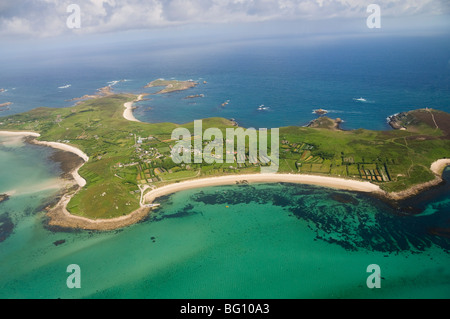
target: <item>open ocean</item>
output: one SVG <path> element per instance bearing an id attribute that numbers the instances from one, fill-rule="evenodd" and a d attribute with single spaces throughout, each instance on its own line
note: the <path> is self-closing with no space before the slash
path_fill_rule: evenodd
<path id="1" fill-rule="evenodd" d="M 377 199 L 362 194 L 305 185 L 271 184 L 213 187 L 180 192 L 161 199 L 162 207 L 146 221 L 117 231 L 103 233 L 82 231 L 60 232 L 44 227 L 45 213 L 41 211 L 58 191 L 48 187 L 61 172 L 57 164 L 49 160 L 54 151 L 48 148 L 9 141 L 0 136 L 0 193 L 16 190 L 10 200 L 0 203 L 0 298 L 446 298 L 450 298 L 450 239 L 432 235 L 433 228 L 450 228 L 450 183 L 428 191 L 404 204 L 422 210 L 420 215 L 408 216 Z M 343 118 L 345 129 L 363 128 L 378 130 L 389 129 L 385 118 L 392 114 L 417 108 L 429 107 L 450 112 L 450 42 L 448 37 L 345 39 L 324 42 L 305 39 L 278 39 L 212 44 L 157 47 L 149 43 L 135 43 L 124 50 L 120 45 L 110 44 L 102 49 L 90 49 L 85 55 L 77 51 L 39 51 L 15 57 L 6 53 L 0 61 L 0 87 L 7 91 L 0 93 L 0 103 L 13 102 L 9 110 L 0 112 L 0 116 L 23 112 L 39 106 L 64 107 L 72 105 L 68 100 L 95 92 L 97 88 L 112 84 L 116 92 L 151 93 L 156 89 L 143 89 L 144 85 L 157 78 L 200 81 L 193 90 L 158 96 L 137 104 L 136 117 L 142 121 L 186 123 L 201 118 L 217 116 L 236 119 L 244 127 L 276 127 L 306 124 L 314 118 L 313 109 L 322 108 L 329 110 L 330 116 Z M 77 263 L 81 268 L 82 289 L 68 289 L 66 267 Z M 368 289 L 366 267 L 377 263 L 381 269 L 381 289 Z M 183 99 L 190 94 L 204 94 L 203 98 Z M 256 110 L 261 104 L 269 108 L 264 111 Z M 450 182 L 450 169 L 443 176 Z M 219 106 L 228 99 L 230 103 L 224 108 Z M 363 97 L 365 103 L 354 100 Z"/>
<path id="2" fill-rule="evenodd" d="M 139 103 L 136 117 L 142 121 L 186 123 L 198 119 L 217 116 L 236 119 L 243 127 L 280 127 L 292 125 L 304 125 L 316 117 L 312 113 L 313 109 L 322 108 L 330 111 L 329 117 L 344 119 L 344 128 L 387 129 L 386 117 L 401 111 L 429 107 L 450 112 L 450 36 L 432 38 L 374 38 L 329 40 L 321 42 L 306 38 L 260 40 L 256 41 L 205 44 L 195 46 L 186 44 L 182 47 L 160 46 L 151 43 L 109 44 L 98 50 L 90 48 L 82 52 L 68 49 L 29 52 L 31 56 L 11 56 L 7 53 L 0 61 L 1 70 L 0 87 L 8 90 L 0 94 L 0 103 L 13 102 L 8 111 L 0 112 L 1 116 L 22 112 L 39 106 L 62 107 L 73 105 L 70 99 L 93 93 L 99 88 L 123 80 L 113 86 L 116 92 L 156 92 L 158 88 L 142 89 L 147 83 L 158 78 L 201 81 L 200 85 L 193 89 L 168 95 L 151 96 L 152 100 Z M 204 94 L 204 98 L 184 99 L 187 95 Z M 257 111 L 260 104 L 269 108 L 264 111 Z M 368 101 L 362 103 L 354 100 L 362 97 Z M 220 104 L 228 100 L 229 104 L 223 109 Z"/>

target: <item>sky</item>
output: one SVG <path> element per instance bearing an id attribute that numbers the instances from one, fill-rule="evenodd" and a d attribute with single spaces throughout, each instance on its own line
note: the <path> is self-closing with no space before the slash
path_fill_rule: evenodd
<path id="1" fill-rule="evenodd" d="M 298 32 L 315 33 L 361 31 L 367 28 L 366 21 L 371 13 L 366 10 L 371 3 L 379 5 L 382 23 L 381 31 L 400 31 L 424 29 L 432 29 L 449 32 L 450 0 L 444 0 L 18 0 L 0 0 L 0 39 L 38 39 L 59 38 L 71 36 L 120 34 L 133 31 L 144 32 L 158 31 L 177 32 L 197 30 L 200 34 L 222 30 L 238 33 L 243 29 L 236 26 L 245 26 L 247 30 L 258 33 L 261 27 L 270 33 L 276 30 L 296 28 Z M 79 28 L 70 28 L 67 23 L 68 19 L 73 19 L 73 11 L 67 8 L 74 3 L 79 9 Z"/>

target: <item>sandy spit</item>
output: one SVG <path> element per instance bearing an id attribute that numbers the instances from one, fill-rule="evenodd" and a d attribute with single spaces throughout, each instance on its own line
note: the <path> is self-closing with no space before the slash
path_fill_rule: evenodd
<path id="1" fill-rule="evenodd" d="M 131 102 L 128 102 L 124 104 L 125 109 L 123 113 L 123 117 L 127 120 L 137 122 L 142 122 L 138 120 L 137 120 L 133 114 L 133 105 L 136 101 L 137 102 L 141 101 L 144 95 L 142 94 L 138 96 L 137 99 Z"/>
<path id="2" fill-rule="evenodd" d="M 38 137 L 41 135 L 39 134 L 34 132 L 30 132 L 8 131 L 0 131 L 0 136 L 4 136 L 21 137 L 25 137 L 29 136 Z"/>
<path id="3" fill-rule="evenodd" d="M 90 159 L 86 154 L 76 147 L 61 143 L 33 140 L 33 144 L 41 145 L 73 153 L 82 158 L 86 162 Z M 28 137 L 40 137 L 40 133 L 30 132 L 20 132 L 4 131 L 0 131 L 0 136 Z M 86 185 L 86 181 L 79 175 L 78 171 L 83 164 L 82 164 L 71 172 L 72 175 L 77 184 L 81 187 L 83 187 Z"/>

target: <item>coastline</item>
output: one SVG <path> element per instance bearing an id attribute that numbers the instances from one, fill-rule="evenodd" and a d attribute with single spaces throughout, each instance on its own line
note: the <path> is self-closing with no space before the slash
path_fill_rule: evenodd
<path id="1" fill-rule="evenodd" d="M 78 172 L 81 167 L 89 160 L 89 157 L 83 152 L 79 149 L 75 147 L 66 144 L 54 142 L 41 141 L 35 140 L 37 139 L 33 139 L 28 142 L 30 143 L 38 145 L 50 147 L 64 151 L 72 153 L 78 156 L 82 159 L 83 159 L 83 163 L 70 172 L 75 181 L 78 185 L 80 188 L 84 187 L 87 183 L 85 179 L 80 176 Z"/>
<path id="2" fill-rule="evenodd" d="M 375 193 L 382 194 L 383 192 L 378 186 L 369 182 L 346 179 L 333 177 L 297 174 L 257 174 L 231 175 L 190 180 L 183 182 L 171 184 L 154 189 L 144 196 L 144 201 L 150 204 L 157 198 L 163 196 L 188 189 L 214 186 L 229 185 L 235 185 L 237 182 L 246 181 L 250 183 L 289 183 L 314 185 L 338 189 L 371 193 Z"/>
<path id="3" fill-rule="evenodd" d="M 89 158 L 86 154 L 76 147 L 61 143 L 54 142 L 40 141 L 35 139 L 31 139 L 27 141 L 32 144 L 50 147 L 64 151 L 72 153 L 82 158 L 84 162 L 88 162 Z M 36 138 L 42 136 L 38 133 L 32 132 L 24 132 L 4 131 L 0 131 L 0 136 L 24 137 L 32 137 Z M 84 163 L 79 166 L 71 172 L 72 175 L 77 184 L 81 187 L 83 187 L 86 185 L 86 181 L 79 175 L 78 171 Z"/>
<path id="4" fill-rule="evenodd" d="M 441 176 L 445 168 L 450 165 L 450 159 L 440 159 L 432 163 L 430 168 L 432 172 L 436 175 Z"/>
<path id="5" fill-rule="evenodd" d="M 289 183 L 314 185 L 344 190 L 363 192 L 381 196 L 395 200 L 399 200 L 404 199 L 428 188 L 435 185 L 427 183 L 416 186 L 403 192 L 397 193 L 393 195 L 381 190 L 379 186 L 365 181 L 361 181 L 332 177 L 311 175 L 289 174 L 246 174 L 244 175 L 231 175 L 208 178 L 202 178 L 166 185 L 152 190 L 143 196 L 145 205 L 127 215 L 110 219 L 98 219 L 96 220 L 70 214 L 66 209 L 67 205 L 74 194 L 65 194 L 54 208 L 51 209 L 47 214 L 50 219 L 49 225 L 70 228 L 105 231 L 115 230 L 135 224 L 141 221 L 147 217 L 152 208 L 144 206 L 153 203 L 157 198 L 185 190 L 198 188 L 227 185 L 234 185 L 238 182 L 246 181 L 250 183 Z M 440 161 L 438 166 L 443 170 L 450 162 L 444 162 Z M 442 179 L 437 175 L 437 178 L 441 183 Z"/>
<path id="6" fill-rule="evenodd" d="M 40 137 L 40 134 L 33 132 L 15 131 L 0 131 L 0 136 L 4 136 L 21 137 L 26 137 L 30 136 L 35 137 Z"/>
<path id="7" fill-rule="evenodd" d="M 67 228 L 90 230 L 109 231 L 118 229 L 132 225 L 146 218 L 152 208 L 145 206 L 152 203 L 157 198 L 177 192 L 189 189 L 225 185 L 234 185 L 238 182 L 245 180 L 252 183 L 273 183 L 280 182 L 306 184 L 310 184 L 347 190 L 382 194 L 381 189 L 376 185 L 366 182 L 331 177 L 308 175 L 280 174 L 249 174 L 247 175 L 233 175 L 208 178 L 195 179 L 179 183 L 175 183 L 160 187 L 151 191 L 144 196 L 144 205 L 127 215 L 110 219 L 96 219 L 96 220 L 70 214 L 67 210 L 67 205 L 74 194 L 64 194 L 58 204 L 47 213 L 49 219 L 49 225 Z"/>
<path id="8" fill-rule="evenodd" d="M 167 185 L 154 189 L 143 196 L 143 203 L 140 208 L 124 216 L 110 219 L 90 219 L 85 217 L 73 215 L 67 210 L 67 206 L 72 197 L 82 188 L 86 185 L 86 181 L 78 174 L 78 170 L 89 160 L 88 156 L 76 147 L 60 143 L 41 141 L 32 138 L 29 142 L 39 145 L 50 147 L 73 153 L 83 159 L 83 163 L 71 171 L 76 184 L 71 187 L 66 187 L 66 191 L 56 205 L 48 210 L 49 225 L 66 228 L 107 231 L 119 229 L 136 223 L 147 217 L 151 209 L 148 205 L 153 203 L 157 198 L 188 189 L 226 185 L 234 185 L 243 181 L 251 183 L 289 183 L 314 185 L 345 190 L 369 193 L 398 201 L 412 196 L 424 190 L 442 183 L 442 173 L 446 166 L 450 165 L 450 159 L 441 159 L 432 163 L 430 168 L 437 177 L 432 181 L 414 186 L 409 189 L 396 193 L 388 193 L 384 191 L 377 185 L 367 181 L 362 181 L 326 176 L 295 174 L 253 174 L 231 175 L 195 179 Z M 39 137 L 40 134 L 33 132 L 22 132 L 0 131 L 0 135 L 8 136 Z M 134 102 L 128 102 L 127 110 Z M 74 192 L 73 186 L 77 188 Z"/>
<path id="9" fill-rule="evenodd" d="M 38 145 L 49 147 L 60 150 L 72 153 L 76 155 L 82 159 L 83 163 L 72 170 L 70 172 L 75 182 L 76 183 L 61 183 L 58 187 L 66 188 L 66 192 L 75 186 L 77 189 L 75 193 L 68 195 L 68 193 L 64 194 L 58 204 L 47 213 L 49 217 L 55 212 L 57 208 L 61 208 L 61 205 L 67 212 L 66 207 L 71 198 L 83 187 L 86 185 L 86 180 L 81 177 L 78 172 L 81 167 L 90 159 L 86 154 L 76 147 L 61 143 L 53 142 L 41 141 L 35 140 L 42 135 L 36 132 L 4 131 L 0 131 L 0 136 L 16 137 L 20 137 L 24 138 L 31 137 L 32 139 L 27 140 L 28 143 Z M 49 224 L 52 224 L 52 219 L 51 219 Z M 72 217 L 77 217 L 73 215 L 69 215 Z"/>
<path id="10" fill-rule="evenodd" d="M 125 109 L 123 113 L 123 117 L 127 120 L 137 122 L 142 122 L 135 118 L 135 117 L 133 114 L 133 104 L 142 100 L 144 95 L 145 94 L 140 94 L 137 98 L 137 99 L 131 102 L 128 102 L 124 104 Z"/>
<path id="11" fill-rule="evenodd" d="M 435 177 L 433 180 L 420 184 L 415 185 L 405 190 L 399 192 L 385 193 L 385 197 L 391 200 L 398 201 L 403 200 L 416 195 L 423 191 L 433 187 L 437 186 L 443 182 L 442 175 L 445 168 L 450 165 L 450 159 L 439 159 L 432 163 L 429 169 L 434 173 Z"/>

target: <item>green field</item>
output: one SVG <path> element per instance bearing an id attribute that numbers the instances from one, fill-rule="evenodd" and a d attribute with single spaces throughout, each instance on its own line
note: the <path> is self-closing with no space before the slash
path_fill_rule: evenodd
<path id="1" fill-rule="evenodd" d="M 246 158 L 245 163 L 223 164 L 192 163 L 175 164 L 170 157 L 170 150 L 176 143 L 170 139 L 173 130 L 178 127 L 186 128 L 193 132 L 194 123 L 181 124 L 163 123 L 152 124 L 126 121 L 123 117 L 124 103 L 136 99 L 135 95 L 121 94 L 89 100 L 69 108 L 40 108 L 21 114 L 0 118 L 0 130 L 34 131 L 41 134 L 40 140 L 66 143 L 77 147 L 85 152 L 91 159 L 79 170 L 88 183 L 69 203 L 68 208 L 72 214 L 94 218 L 111 218 L 127 214 L 138 208 L 140 196 L 138 185 L 143 183 L 158 186 L 197 177 L 245 173 L 258 173 L 261 168 L 259 163 L 253 164 Z M 350 131 L 342 131 L 332 128 L 280 127 L 280 173 L 303 173 L 336 176 L 372 181 L 388 192 L 404 190 L 416 184 L 432 180 L 434 176 L 428 167 L 435 159 L 450 158 L 450 135 L 446 129 L 450 122 L 450 115 L 444 112 L 432 111 L 442 129 L 434 127 L 426 121 L 427 112 L 410 113 L 423 120 L 414 122 L 414 126 L 407 130 L 371 131 L 362 129 Z M 221 129 L 225 137 L 225 129 L 234 127 L 231 121 L 221 118 L 203 119 L 203 131 L 212 126 Z"/>

